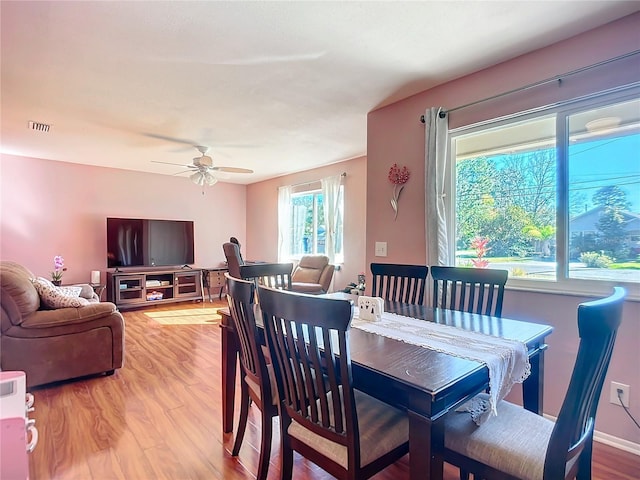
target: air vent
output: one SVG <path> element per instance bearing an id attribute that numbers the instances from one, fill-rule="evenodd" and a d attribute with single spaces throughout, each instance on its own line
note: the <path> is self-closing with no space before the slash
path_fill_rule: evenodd
<path id="1" fill-rule="evenodd" d="M 36 131 L 43 132 L 49 132 L 51 125 L 43 123 L 31 121 L 29 121 L 29 128 Z"/>

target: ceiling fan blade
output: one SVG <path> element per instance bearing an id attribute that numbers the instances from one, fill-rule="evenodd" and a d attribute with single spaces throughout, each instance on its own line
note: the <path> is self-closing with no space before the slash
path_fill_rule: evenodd
<path id="1" fill-rule="evenodd" d="M 147 132 L 141 132 L 142 135 L 148 137 L 171 142 L 189 145 L 193 147 L 199 145 L 199 143 L 191 140 L 178 138 Z"/>
<path id="2" fill-rule="evenodd" d="M 262 146 L 261 144 L 251 144 L 243 143 L 245 144 L 229 143 L 218 143 L 214 142 L 211 147 L 215 150 L 229 148 L 234 148 L 253 149 L 258 148 Z"/>
<path id="3" fill-rule="evenodd" d="M 189 173 L 193 172 L 193 169 L 188 169 L 190 170 L 183 170 L 183 171 L 172 174 L 174 176 L 180 175 L 185 173 Z"/>
<path id="4" fill-rule="evenodd" d="M 152 161 L 154 160 L 150 161 L 153 163 L 157 163 L 170 165 L 179 166 L 187 168 L 191 168 L 192 166 L 193 165 L 179 164 L 174 163 L 159 161 Z"/>
<path id="5" fill-rule="evenodd" d="M 216 167 L 212 167 L 213 170 L 222 172 L 233 173 L 254 173 L 254 171 L 250 169 L 243 168 L 218 166 Z"/>
<path id="6" fill-rule="evenodd" d="M 316 60 L 323 56 L 324 52 L 320 52 L 316 53 L 291 55 L 282 55 L 260 56 L 250 57 L 243 59 L 234 59 L 212 63 L 215 65 L 240 66 L 256 66 L 274 64 L 278 64 L 288 62 L 311 61 Z"/>
<path id="7" fill-rule="evenodd" d="M 239 67 L 246 66 L 255 66 L 286 63 L 289 62 L 300 62 L 315 61 L 320 59 L 328 53 L 324 50 L 311 51 L 285 54 L 276 52 L 269 54 L 256 55 L 232 58 L 211 58 L 203 59 L 200 57 L 184 57 L 186 56 L 174 57 L 150 58 L 151 61 L 169 64 L 173 63 L 178 64 L 189 64 L 199 66 L 208 66 L 206 65 Z"/>

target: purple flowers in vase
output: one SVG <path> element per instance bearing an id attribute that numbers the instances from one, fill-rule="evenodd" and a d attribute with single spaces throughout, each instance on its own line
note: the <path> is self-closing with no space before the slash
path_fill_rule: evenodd
<path id="1" fill-rule="evenodd" d="M 51 272 L 51 278 L 53 284 L 58 286 L 61 284 L 61 280 L 63 273 L 68 269 L 64 265 L 64 258 L 57 254 L 54 258 L 54 271 Z"/>

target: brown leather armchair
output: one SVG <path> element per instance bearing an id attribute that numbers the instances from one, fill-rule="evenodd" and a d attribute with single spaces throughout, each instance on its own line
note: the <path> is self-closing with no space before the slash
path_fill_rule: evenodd
<path id="1" fill-rule="evenodd" d="M 45 309 L 31 280 L 34 276 L 28 269 L 14 262 L 2 261 L 0 265 L 0 369 L 26 372 L 26 379 L 28 387 L 100 373 L 113 374 L 116 369 L 123 366 L 124 354 L 124 319 L 113 303 L 100 301 L 88 285 L 80 294 L 88 297 L 90 304 L 76 308 Z"/>
<path id="2" fill-rule="evenodd" d="M 298 264 L 294 269 L 291 276 L 292 282 L 292 290 L 300 293 L 317 294 L 323 294 L 328 292 L 335 268 L 335 266 L 329 263 L 329 258 L 324 255 L 305 255 L 300 260 Z"/>

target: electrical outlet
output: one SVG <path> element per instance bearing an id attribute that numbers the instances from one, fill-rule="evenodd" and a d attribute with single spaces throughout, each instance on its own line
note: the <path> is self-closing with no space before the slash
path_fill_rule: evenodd
<path id="1" fill-rule="evenodd" d="M 375 242 L 375 256 L 378 257 L 386 257 L 387 255 L 387 242 Z"/>
<path id="2" fill-rule="evenodd" d="M 621 390 L 621 396 L 624 406 L 629 407 L 630 390 L 630 386 L 616 382 L 611 382 L 610 399 L 610 403 L 617 405 L 622 406 L 618 397 L 618 390 Z"/>

